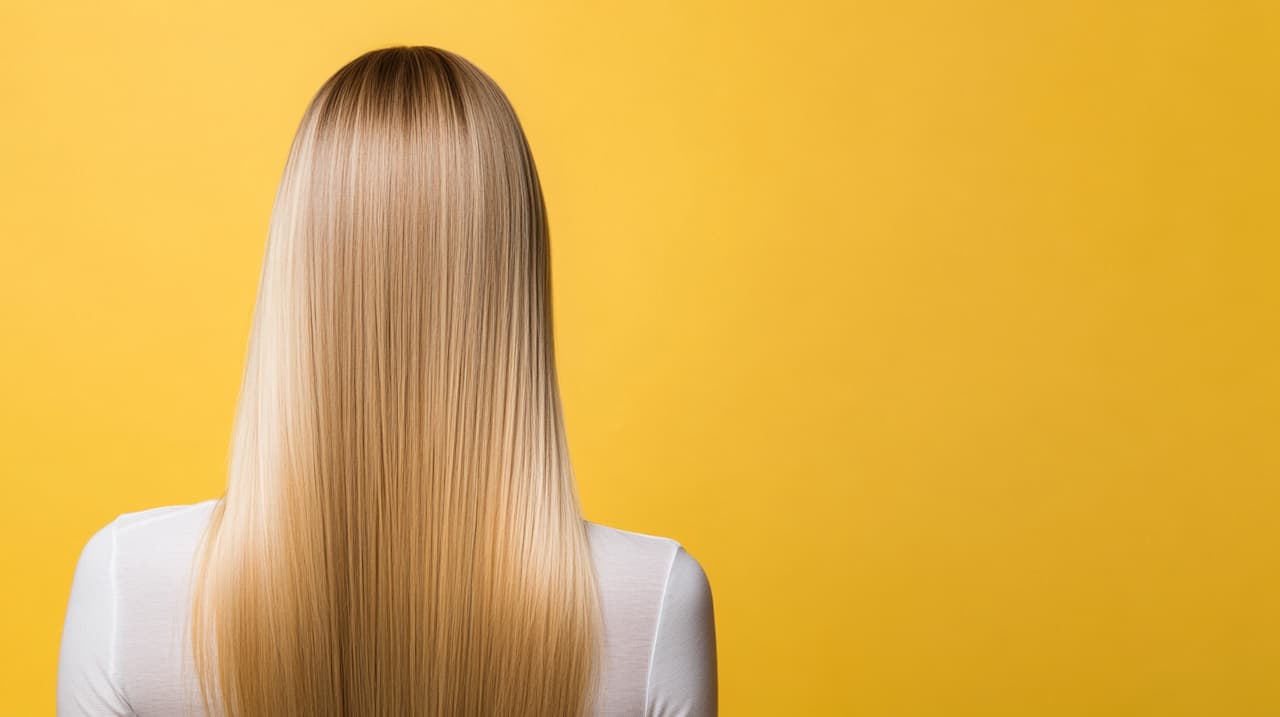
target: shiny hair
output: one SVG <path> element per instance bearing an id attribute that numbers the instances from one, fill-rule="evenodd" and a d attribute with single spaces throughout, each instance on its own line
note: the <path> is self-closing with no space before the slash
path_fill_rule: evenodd
<path id="1" fill-rule="evenodd" d="M 227 491 L 216 505 L 193 567 L 190 637 L 201 701 L 206 711 L 236 717 L 300 715 L 583 715 L 591 708 L 598 685 L 602 630 L 596 580 L 567 447 L 554 358 L 547 218 L 537 172 L 522 128 L 508 99 L 489 76 L 459 55 L 430 46 L 394 46 L 367 52 L 342 67 L 319 88 L 300 121 L 275 198 L 229 453 Z"/>

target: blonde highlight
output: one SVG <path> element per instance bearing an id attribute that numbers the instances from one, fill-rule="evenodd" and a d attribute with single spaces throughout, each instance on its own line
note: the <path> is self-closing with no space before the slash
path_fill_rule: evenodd
<path id="1" fill-rule="evenodd" d="M 213 512 L 193 570 L 190 635 L 198 684 L 205 712 L 236 717 L 267 715 L 586 715 L 598 690 L 601 629 L 598 591 L 567 448 L 554 357 L 547 218 L 535 164 L 516 114 L 498 86 L 479 68 L 454 53 L 428 46 L 396 46 L 364 53 L 329 78 L 308 105 L 292 145 L 274 204 L 229 456 L 227 491 Z"/>

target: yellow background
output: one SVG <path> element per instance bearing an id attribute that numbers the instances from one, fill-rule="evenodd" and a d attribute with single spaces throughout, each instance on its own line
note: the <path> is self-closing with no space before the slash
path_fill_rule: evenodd
<path id="1" fill-rule="evenodd" d="M 2 430 L 0 714 L 51 714 L 60 627 L 75 559 L 88 535 L 119 513 L 218 495 L 272 198 L 303 106 L 329 74 L 360 52 L 388 44 L 433 44 L 462 53 L 495 77 L 519 111 L 541 172 L 552 224 L 557 339 L 571 448 L 590 520 L 679 539 L 709 572 L 716 605 L 723 715 L 1280 715 L 1280 248 L 1280 7 L 1270 2 L 837 2 L 451 3 L 49 2 L 6 2 L 0 38 Z"/>

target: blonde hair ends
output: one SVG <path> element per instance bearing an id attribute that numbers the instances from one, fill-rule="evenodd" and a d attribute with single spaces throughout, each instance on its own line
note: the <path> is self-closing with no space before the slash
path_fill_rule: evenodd
<path id="1" fill-rule="evenodd" d="M 597 586 L 567 448 L 554 359 L 547 218 L 535 165 L 516 113 L 491 77 L 460 56 L 431 46 L 396 46 L 364 53 L 329 78 L 311 101 L 298 128 L 275 199 L 231 443 L 226 494 L 216 504 L 193 568 L 190 634 L 200 700 L 208 713 L 230 717 L 420 715 L 586 715 L 596 698 L 601 632 Z"/>

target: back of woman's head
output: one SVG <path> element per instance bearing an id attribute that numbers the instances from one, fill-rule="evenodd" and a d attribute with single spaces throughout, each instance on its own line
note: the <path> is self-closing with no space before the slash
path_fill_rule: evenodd
<path id="1" fill-rule="evenodd" d="M 520 123 L 503 93 L 485 73 L 455 54 L 437 48 L 400 46 L 368 52 L 343 67 L 322 86 L 303 115 L 274 205 L 230 451 L 228 491 L 213 514 L 194 572 L 191 632 L 197 677 L 206 709 L 228 715 L 575 715 L 587 712 L 594 696 L 600 629 L 595 579 L 567 451 L 554 361 L 547 224 L 538 178 Z"/>

